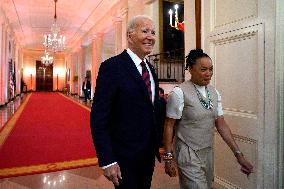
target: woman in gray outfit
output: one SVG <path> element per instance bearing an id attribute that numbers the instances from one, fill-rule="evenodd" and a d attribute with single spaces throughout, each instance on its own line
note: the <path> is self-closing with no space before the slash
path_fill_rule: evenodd
<path id="1" fill-rule="evenodd" d="M 165 162 L 165 171 L 170 177 L 178 175 L 173 161 L 175 159 L 178 170 L 181 189 L 208 189 L 212 187 L 213 173 L 213 140 L 215 127 L 234 154 L 241 167 L 242 172 L 248 175 L 253 172 L 253 167 L 250 162 L 246 160 L 233 138 L 231 131 L 224 119 L 223 114 L 220 93 L 211 85 L 209 85 L 213 72 L 213 67 L 211 58 L 200 49 L 190 50 L 189 54 L 186 58 L 186 68 L 188 68 L 191 75 L 191 79 L 174 88 L 169 96 L 167 106 L 167 116 L 164 129 L 164 139 L 163 139 L 165 151 L 163 158 Z M 173 139 L 175 129 L 175 141 Z"/>

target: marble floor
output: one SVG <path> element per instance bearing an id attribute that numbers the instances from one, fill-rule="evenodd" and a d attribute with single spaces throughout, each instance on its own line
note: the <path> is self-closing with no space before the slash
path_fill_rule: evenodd
<path id="1" fill-rule="evenodd" d="M 24 95 L 18 96 L 12 101 L 6 105 L 5 105 L 1 107 L 0 108 L 0 130 L 9 119 L 15 112 L 20 105 L 22 101 L 23 101 L 26 96 L 26 95 L 22 94 Z"/>
<path id="2" fill-rule="evenodd" d="M 48 173 L 38 174 L 26 176 L 12 177 L 10 178 L 0 179 L 0 189 L 114 189 L 113 185 L 103 176 L 101 169 L 97 166 L 90 166 L 92 167 L 87 167 Z M 179 189 L 178 181 L 178 177 L 171 178 L 164 173 L 164 169 L 163 164 L 157 161 L 152 181 L 152 185 L 151 189 Z M 2 107 L 0 107 L 0 131 L 3 126 L 15 112 L 25 97 L 23 94 L 22 97 L 18 97 L 13 101 Z M 76 96 L 69 97 L 89 107 L 91 106 L 91 102 L 83 103 L 83 99 Z"/>

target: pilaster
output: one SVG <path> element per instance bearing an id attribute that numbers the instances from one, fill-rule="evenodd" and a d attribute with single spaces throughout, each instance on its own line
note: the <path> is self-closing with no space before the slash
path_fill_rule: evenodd
<path id="1" fill-rule="evenodd" d="M 116 55 L 122 52 L 123 48 L 122 50 L 122 34 L 123 36 L 122 31 L 122 18 L 120 17 L 115 17 L 113 18 L 115 33 L 115 53 Z"/>
<path id="2" fill-rule="evenodd" d="M 10 83 L 9 62 L 11 58 L 12 60 L 12 51 L 13 45 L 11 41 L 10 41 L 12 33 L 12 31 L 10 27 L 8 22 L 6 22 L 5 27 L 5 58 L 4 63 L 6 66 L 5 71 L 5 75 L 4 79 L 5 83 L 5 102 L 7 103 L 11 97 L 12 94 L 10 94 Z"/>
<path id="3" fill-rule="evenodd" d="M 113 21 L 117 21 L 117 27 L 119 28 L 114 28 L 120 33 L 120 37 L 119 34 L 116 34 L 116 37 L 118 37 L 116 44 L 121 40 L 121 48 L 120 52 L 118 47 L 117 51 L 118 49 L 117 54 L 121 52 L 124 49 L 128 48 L 127 40 L 126 35 L 127 26 L 128 22 L 128 10 L 130 10 L 127 7 L 121 8 L 113 19 Z"/>
<path id="4" fill-rule="evenodd" d="M 75 93 L 75 83 L 74 79 L 75 73 L 75 66 L 76 62 L 74 60 L 74 53 L 71 53 L 70 58 L 71 62 L 70 67 L 70 93 L 73 94 Z"/>
<path id="5" fill-rule="evenodd" d="M 184 33 L 185 47 L 185 54 L 187 55 L 190 51 L 191 49 L 195 49 L 196 47 L 196 28 L 195 9 L 195 0 L 187 0 L 189 1 L 184 1 L 184 15 L 185 29 Z M 190 79 L 190 75 L 188 71 L 186 71 L 185 74 L 185 80 L 186 80 Z"/>
<path id="6" fill-rule="evenodd" d="M 20 49 L 18 45 L 15 45 L 15 55 L 14 53 L 15 61 L 15 70 L 16 84 L 15 95 L 21 94 L 19 93 L 21 92 L 20 89 L 21 82 L 20 67 L 21 69 L 20 65 L 19 54 Z"/>
<path id="7" fill-rule="evenodd" d="M 1 78 L 1 91 L 2 93 L 0 98 L 1 98 L 2 105 L 8 102 L 8 76 L 7 71 L 8 73 L 7 52 L 7 32 L 8 26 L 7 22 L 4 22 L 2 25 L 2 32 L 1 39 L 2 37 L 1 50 L 1 61 L 2 65 L 1 67 L 2 71 Z"/>
<path id="8" fill-rule="evenodd" d="M 92 90 L 93 90 L 91 94 L 93 94 L 95 91 L 96 84 L 96 80 L 98 73 L 100 65 L 102 62 L 102 56 L 103 38 L 103 33 L 97 33 L 97 34 L 93 36 L 92 45 L 92 79 L 91 84 L 92 82 Z"/>
<path id="9" fill-rule="evenodd" d="M 85 49 L 86 47 L 85 46 L 81 46 L 78 57 L 78 82 L 79 86 L 80 86 L 78 91 L 81 91 L 77 94 L 83 95 L 82 86 L 81 88 L 85 75 L 84 76 L 85 72 L 85 55 L 86 57 Z"/>
<path id="10" fill-rule="evenodd" d="M 2 57 L 4 56 L 3 47 L 3 41 L 4 25 L 2 21 L 0 24 L 0 105 L 1 105 L 5 104 L 4 97 L 4 75 L 3 77 L 4 73 L 5 65 Z"/>
<path id="11" fill-rule="evenodd" d="M 278 183 L 277 189 L 284 188 L 284 180 L 283 182 L 284 174 L 284 52 L 284 35 L 283 37 L 284 29 L 284 2 L 281 0 L 277 0 L 276 3 L 276 43 L 275 47 L 276 53 L 275 51 L 276 79 L 276 94 L 277 98 L 276 99 L 277 109 L 276 111 L 278 115 L 277 114 L 278 136 L 278 154 L 277 160 L 278 168 L 277 184 Z"/>

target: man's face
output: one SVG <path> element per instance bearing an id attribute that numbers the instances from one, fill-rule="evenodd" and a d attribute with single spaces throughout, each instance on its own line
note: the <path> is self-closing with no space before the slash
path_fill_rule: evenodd
<path id="1" fill-rule="evenodd" d="M 190 68 L 191 78 L 192 82 L 200 86 L 205 86 L 209 84 L 212 76 L 213 74 L 213 67 L 211 59 L 207 57 L 203 57 L 196 60 L 196 64 L 191 67 L 193 68 Z"/>
<path id="2" fill-rule="evenodd" d="M 159 92 L 159 96 L 160 98 L 164 98 L 164 92 L 163 94 L 160 90 Z"/>
<path id="3" fill-rule="evenodd" d="M 128 36 L 129 48 L 136 54 L 137 54 L 140 59 L 144 59 L 144 57 L 152 52 L 155 42 L 155 30 L 154 25 L 152 21 L 148 19 L 141 19 L 137 21 L 135 29 L 133 31 L 129 32 Z"/>

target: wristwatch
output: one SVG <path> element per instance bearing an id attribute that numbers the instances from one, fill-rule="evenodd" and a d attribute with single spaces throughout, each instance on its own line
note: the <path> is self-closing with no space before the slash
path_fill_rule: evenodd
<path id="1" fill-rule="evenodd" d="M 241 151 L 237 150 L 234 152 L 235 157 L 239 156 L 239 155 L 243 156 L 243 153 Z"/>

